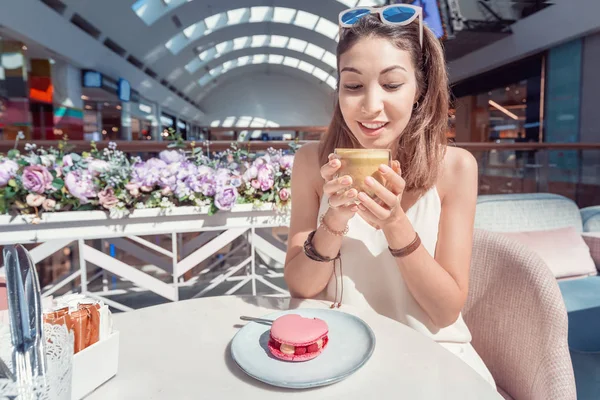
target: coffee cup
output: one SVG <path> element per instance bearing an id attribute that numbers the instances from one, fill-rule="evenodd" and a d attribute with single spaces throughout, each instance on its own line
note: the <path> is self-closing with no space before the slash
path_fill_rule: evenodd
<path id="1" fill-rule="evenodd" d="M 360 192 L 364 192 L 371 197 L 375 196 L 373 190 L 365 183 L 365 179 L 369 176 L 385 186 L 386 182 L 383 176 L 379 170 L 381 164 L 391 166 L 391 151 L 388 149 L 365 149 L 343 148 L 336 148 L 333 154 L 341 161 L 341 166 L 337 172 L 337 177 L 348 176 L 352 177 L 352 187 Z"/>

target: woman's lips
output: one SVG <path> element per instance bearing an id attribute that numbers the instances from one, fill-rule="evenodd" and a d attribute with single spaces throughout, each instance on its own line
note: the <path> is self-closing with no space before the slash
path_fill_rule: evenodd
<path id="1" fill-rule="evenodd" d="M 362 122 L 358 121 L 358 124 L 364 134 L 371 137 L 378 136 L 388 124 L 388 122 Z"/>

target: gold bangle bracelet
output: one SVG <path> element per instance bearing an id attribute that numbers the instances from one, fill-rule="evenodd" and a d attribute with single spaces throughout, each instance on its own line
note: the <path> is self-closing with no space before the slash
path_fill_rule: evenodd
<path id="1" fill-rule="evenodd" d="M 343 231 L 337 231 L 332 229 L 326 224 L 324 220 L 325 214 L 322 214 L 319 219 L 319 225 L 322 226 L 325 231 L 335 236 L 344 236 L 348 233 L 349 229 L 349 228 L 348 224 Z"/>

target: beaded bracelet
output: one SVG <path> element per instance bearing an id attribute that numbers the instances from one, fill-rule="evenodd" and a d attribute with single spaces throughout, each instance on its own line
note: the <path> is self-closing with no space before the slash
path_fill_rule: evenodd
<path id="1" fill-rule="evenodd" d="M 335 236 L 346 236 L 349 230 L 349 226 L 347 224 L 343 231 L 337 231 L 332 229 L 326 224 L 324 220 L 325 214 L 322 214 L 319 219 L 319 225 L 323 227 L 323 228 L 326 232 Z"/>

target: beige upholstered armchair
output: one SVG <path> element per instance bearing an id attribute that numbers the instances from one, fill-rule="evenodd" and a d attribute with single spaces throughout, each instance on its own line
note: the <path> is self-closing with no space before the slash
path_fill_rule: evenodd
<path id="1" fill-rule="evenodd" d="M 568 328 L 567 314 L 559 288 L 550 270 L 536 254 L 517 242 L 499 234 L 481 230 L 475 230 L 469 296 L 462 314 L 473 335 L 473 345 L 491 371 L 500 392 L 506 399 L 525 400 L 576 400 L 576 393 L 574 375 L 567 342 Z"/>

